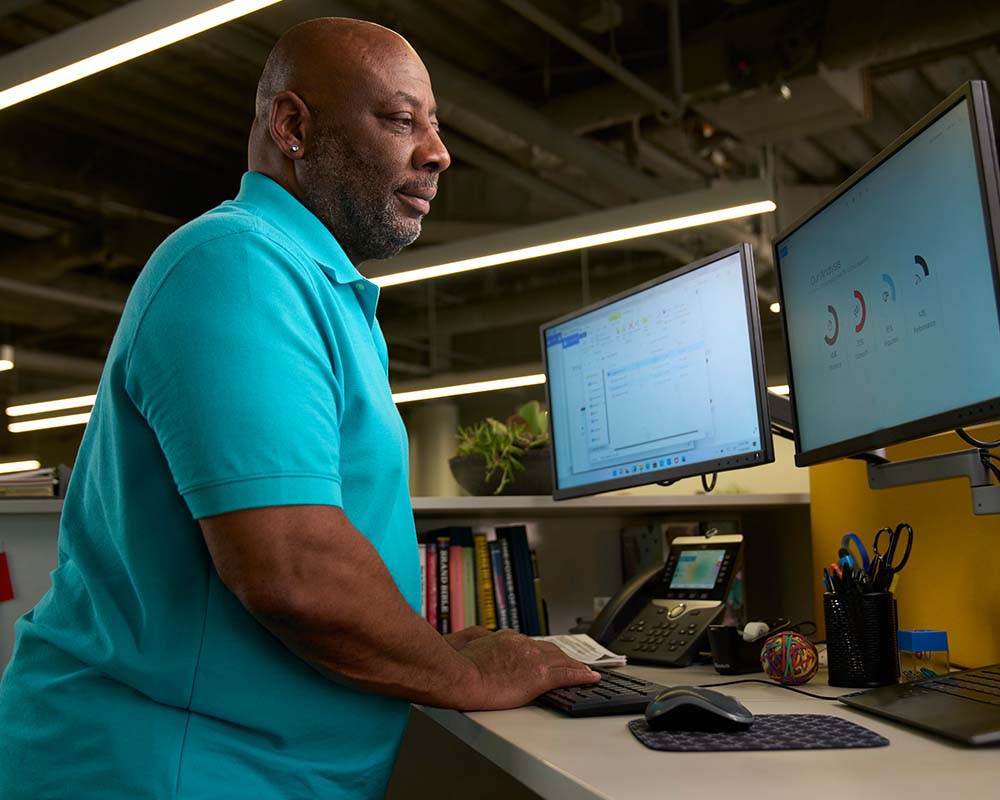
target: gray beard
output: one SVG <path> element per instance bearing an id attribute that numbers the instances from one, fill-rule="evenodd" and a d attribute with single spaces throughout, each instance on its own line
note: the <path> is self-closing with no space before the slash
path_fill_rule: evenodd
<path id="1" fill-rule="evenodd" d="M 308 169 L 303 171 L 301 182 L 304 203 L 333 234 L 350 259 L 356 264 L 364 261 L 391 257 L 416 240 L 421 232 L 421 220 L 405 218 L 398 212 L 392 185 L 378 162 L 352 152 L 333 137 L 324 136 L 317 140 Z"/>

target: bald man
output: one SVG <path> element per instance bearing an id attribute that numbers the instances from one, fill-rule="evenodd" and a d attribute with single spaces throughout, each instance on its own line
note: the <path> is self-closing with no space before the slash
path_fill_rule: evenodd
<path id="1" fill-rule="evenodd" d="M 443 638 L 419 617 L 420 581 L 407 472 L 407 439 L 388 387 L 386 347 L 375 316 L 378 291 L 355 267 L 363 261 L 391 256 L 416 238 L 450 158 L 440 138 L 429 77 L 419 58 L 401 37 L 379 26 L 350 20 L 322 19 L 296 26 L 279 41 L 264 67 L 249 145 L 249 167 L 237 196 L 173 233 L 155 252 L 133 288 L 111 349 L 61 518 L 59 563 L 50 592 L 17 625 L 14 657 L 0 684 L 0 795 L 4 800 L 186 798 L 257 800 L 382 797 L 412 701 L 463 710 L 517 707 L 552 687 L 597 681 L 597 675 L 552 647 L 508 631 L 465 630 Z"/>

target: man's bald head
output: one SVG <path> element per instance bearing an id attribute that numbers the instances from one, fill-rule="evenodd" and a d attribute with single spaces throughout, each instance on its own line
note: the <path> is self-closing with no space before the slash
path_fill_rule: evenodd
<path id="1" fill-rule="evenodd" d="M 437 177 L 451 161 L 438 135 L 435 104 L 426 68 L 407 41 L 391 30 L 368 22 L 342 18 L 322 18 L 301 23 L 285 33 L 269 55 L 258 85 L 255 118 L 248 147 L 249 169 L 267 174 L 294 195 L 329 228 L 354 263 L 393 255 L 420 235 L 420 223 L 436 191 Z"/>
<path id="2" fill-rule="evenodd" d="M 394 31 L 371 22 L 347 18 L 328 17 L 304 21 L 285 32 L 270 52 L 258 84 L 256 98 L 256 120 L 266 119 L 270 112 L 271 102 L 278 93 L 289 90 L 310 98 L 346 88 L 379 67 L 379 63 L 388 55 L 405 53 L 420 60 L 407 41 Z"/>

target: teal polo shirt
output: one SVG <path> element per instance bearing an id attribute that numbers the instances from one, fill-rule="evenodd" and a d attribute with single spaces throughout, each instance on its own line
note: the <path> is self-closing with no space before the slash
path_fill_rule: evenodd
<path id="1" fill-rule="evenodd" d="M 6 800 L 64 799 L 289 800 L 296 798 L 375 798 L 383 795 L 407 718 L 408 703 L 353 689 L 320 675 L 262 627 L 221 582 L 207 551 L 197 519 L 239 509 L 294 504 L 338 505 L 378 551 L 408 603 L 419 610 L 420 576 L 408 481 L 407 436 L 388 387 L 386 345 L 375 318 L 378 289 L 357 272 L 325 226 L 277 183 L 259 173 L 247 173 L 238 195 L 176 231 L 155 251 L 133 288 L 109 354 L 64 505 L 53 585 L 34 610 L 17 622 L 14 656 L 0 684 L 0 796 Z"/>

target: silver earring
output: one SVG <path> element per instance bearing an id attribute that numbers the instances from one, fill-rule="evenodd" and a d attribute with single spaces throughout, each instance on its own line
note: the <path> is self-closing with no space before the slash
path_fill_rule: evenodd
<path id="1" fill-rule="evenodd" d="M 299 147 L 298 145 L 293 144 L 290 148 L 292 152 L 298 152 L 300 148 Z"/>

